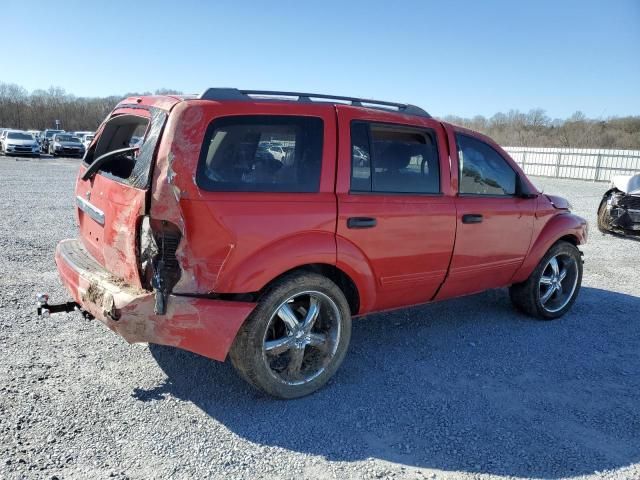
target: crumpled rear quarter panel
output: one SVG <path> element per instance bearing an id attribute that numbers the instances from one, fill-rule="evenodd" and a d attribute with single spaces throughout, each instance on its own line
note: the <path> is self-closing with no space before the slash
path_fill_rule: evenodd
<path id="1" fill-rule="evenodd" d="M 334 192 L 335 174 L 335 112 L 323 106 L 246 105 L 241 102 L 235 104 L 206 101 L 188 101 L 176 105 L 169 117 L 158 152 L 152 183 L 150 217 L 155 220 L 165 220 L 178 226 L 183 236 L 175 254 L 181 269 L 181 277 L 173 289 L 174 293 L 194 294 L 219 293 L 248 293 L 257 291 L 278 275 L 289 269 L 308 263 L 336 264 L 335 227 L 337 206 Z M 211 192 L 200 189 L 196 184 L 195 176 L 204 137 L 210 121 L 219 117 L 242 114 L 252 115 L 269 114 L 316 115 L 323 119 L 325 142 L 323 152 L 320 192 L 307 194 L 264 192 Z M 295 246 L 282 253 L 280 246 L 286 244 Z M 303 238 L 304 242 L 293 240 Z"/>

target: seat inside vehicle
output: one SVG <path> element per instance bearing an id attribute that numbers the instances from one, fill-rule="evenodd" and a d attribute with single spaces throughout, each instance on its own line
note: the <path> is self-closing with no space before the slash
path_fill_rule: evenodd
<path id="1" fill-rule="evenodd" d="M 431 144 L 423 143 L 393 142 L 376 142 L 374 146 L 376 154 L 375 165 L 376 163 L 373 185 L 374 191 L 417 193 L 439 193 L 439 178 L 436 151 Z"/>

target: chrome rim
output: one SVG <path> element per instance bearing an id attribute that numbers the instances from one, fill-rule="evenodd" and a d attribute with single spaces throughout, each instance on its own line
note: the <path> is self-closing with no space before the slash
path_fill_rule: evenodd
<path id="1" fill-rule="evenodd" d="M 539 283 L 539 297 L 542 307 L 547 311 L 551 313 L 557 312 L 565 307 L 570 301 L 577 287 L 578 275 L 578 267 L 575 258 L 569 255 L 563 254 L 559 254 L 550 259 L 543 270 Z"/>
<path id="2" fill-rule="evenodd" d="M 268 370 L 277 380 L 288 385 L 300 385 L 310 382 L 324 372 L 336 353 L 341 333 L 341 317 L 339 309 L 335 302 L 325 294 L 315 291 L 305 291 L 292 296 L 279 305 L 270 319 L 263 340 L 263 359 Z"/>

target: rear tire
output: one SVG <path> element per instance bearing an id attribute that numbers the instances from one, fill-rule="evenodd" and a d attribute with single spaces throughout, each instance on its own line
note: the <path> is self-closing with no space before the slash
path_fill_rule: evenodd
<path id="1" fill-rule="evenodd" d="M 342 362 L 347 352 L 351 333 L 351 316 L 348 302 L 339 287 L 326 277 L 315 273 L 297 272 L 286 276 L 274 283 L 261 297 L 255 309 L 241 328 L 230 350 L 230 359 L 240 376 L 257 388 L 275 397 L 286 399 L 298 398 L 314 392 L 320 388 L 331 378 Z"/>
<path id="2" fill-rule="evenodd" d="M 577 247 L 567 241 L 559 241 L 551 247 L 525 282 L 512 285 L 509 290 L 511 300 L 515 307 L 524 313 L 535 318 L 543 320 L 550 320 L 561 317 L 571 308 L 580 290 L 583 270 L 581 254 Z"/>

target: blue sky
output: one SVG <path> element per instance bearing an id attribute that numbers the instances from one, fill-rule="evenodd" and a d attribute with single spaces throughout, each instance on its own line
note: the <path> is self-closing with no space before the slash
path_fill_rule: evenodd
<path id="1" fill-rule="evenodd" d="M 544 108 L 551 117 L 566 117 L 580 109 L 592 118 L 640 113 L 640 0 L 580 1 L 380 1 L 200 1 L 30 1 L 3 0 L 1 32 L 11 51 L 20 50 L 20 69 L 13 60 L 0 68 L 0 81 L 20 84 L 29 90 L 59 86 L 78 96 L 99 96 L 167 87 L 191 93 L 213 86 L 307 91 L 358 96 L 415 103 L 436 115 L 487 116 L 511 109 Z"/>

